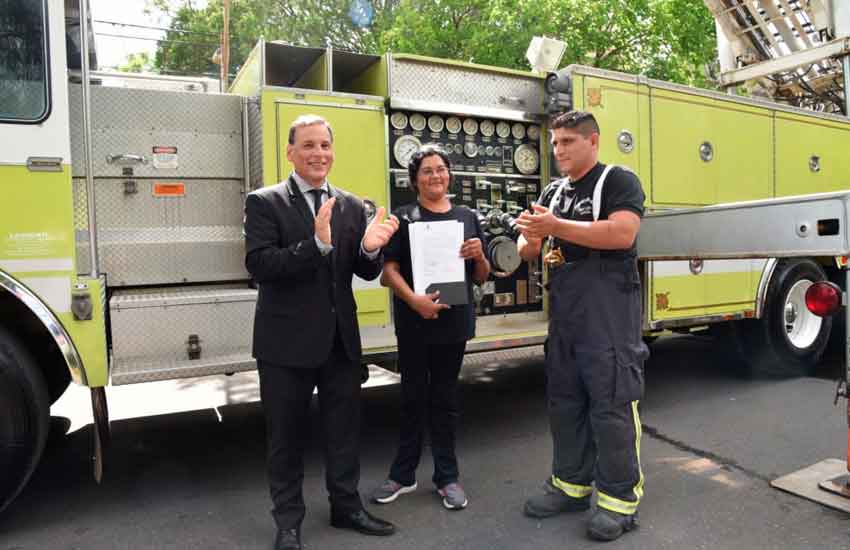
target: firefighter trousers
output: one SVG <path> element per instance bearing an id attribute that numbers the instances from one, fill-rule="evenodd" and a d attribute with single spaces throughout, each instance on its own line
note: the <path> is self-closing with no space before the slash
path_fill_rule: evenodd
<path id="1" fill-rule="evenodd" d="M 549 282 L 550 310 L 549 340 L 546 357 L 547 403 L 554 446 L 552 483 L 570 496 L 581 499 L 590 495 L 594 483 L 598 493 L 598 506 L 624 514 L 634 514 L 643 493 L 643 476 L 640 465 L 640 445 L 641 429 L 637 404 L 643 393 L 643 363 L 648 355 L 648 349 L 642 340 L 640 282 L 635 259 L 605 259 L 596 255 L 588 259 L 565 264 L 552 272 Z"/>

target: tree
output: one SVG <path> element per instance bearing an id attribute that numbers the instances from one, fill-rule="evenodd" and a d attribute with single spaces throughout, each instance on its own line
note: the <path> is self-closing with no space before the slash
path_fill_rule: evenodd
<path id="1" fill-rule="evenodd" d="M 330 46 L 351 51 L 369 51 L 373 43 L 369 38 L 373 31 L 373 20 L 386 10 L 391 10 L 397 0 L 232 0 L 230 22 L 231 30 L 231 64 L 235 73 L 261 36 L 269 40 L 280 40 L 296 45 L 320 47 Z M 150 0 L 149 9 L 164 13 L 171 18 L 171 27 L 157 51 L 154 62 L 158 69 L 169 72 L 216 73 L 216 69 L 210 58 L 218 45 L 223 19 L 221 1 L 212 0 L 203 8 L 196 8 L 190 0 L 183 0 L 176 4 L 170 0 Z"/>
<path id="2" fill-rule="evenodd" d="M 394 10 L 384 28 L 378 31 L 377 49 L 440 56 L 512 68 L 528 69 L 525 52 L 532 36 L 542 35 L 561 39 L 568 45 L 562 64 L 576 63 L 646 75 L 650 77 L 697 85 L 706 85 L 703 66 L 715 58 L 715 39 L 713 18 L 703 4 L 687 0 L 502 0 L 446 0 L 439 2 L 404 0 Z"/>
<path id="3" fill-rule="evenodd" d="M 694 85 L 707 85 L 703 67 L 715 59 L 715 34 L 713 18 L 703 3 L 686 0 L 479 0 L 233 0 L 231 18 L 231 61 L 236 71 L 260 37 L 306 46 L 329 46 L 364 53 L 400 52 L 432 56 L 528 70 L 525 52 L 533 35 L 555 37 L 568 43 L 563 64 L 578 63 Z M 171 15 L 171 29 L 155 55 L 154 65 L 162 71 L 217 72 L 209 59 L 215 49 L 222 24 L 221 2 L 212 0 L 199 10 L 188 0 L 183 0 L 174 8 L 171 0 L 150 0 L 152 7 Z"/>
<path id="4" fill-rule="evenodd" d="M 152 60 L 147 52 L 141 52 L 128 55 L 124 65 L 119 66 L 118 70 L 124 72 L 138 73 L 145 72 L 149 72 L 153 69 L 153 64 Z"/>

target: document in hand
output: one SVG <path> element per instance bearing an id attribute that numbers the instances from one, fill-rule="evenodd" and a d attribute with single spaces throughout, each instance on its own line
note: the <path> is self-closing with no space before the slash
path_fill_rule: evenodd
<path id="1" fill-rule="evenodd" d="M 410 223 L 409 230 L 414 292 L 420 294 L 440 292 L 439 302 L 451 305 L 468 304 L 468 299 L 465 280 L 465 261 L 459 254 L 463 242 L 464 228 L 463 222 L 453 221 L 436 221 Z"/>

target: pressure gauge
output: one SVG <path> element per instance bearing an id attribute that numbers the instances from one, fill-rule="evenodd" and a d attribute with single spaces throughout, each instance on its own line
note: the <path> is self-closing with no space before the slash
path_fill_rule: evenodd
<path id="1" fill-rule="evenodd" d="M 463 121 L 463 130 L 466 134 L 471 136 L 476 134 L 478 130 L 478 122 L 474 119 L 468 118 Z"/>
<path id="2" fill-rule="evenodd" d="M 494 154 L 495 149 L 494 148 L 492 145 L 487 145 L 485 151 L 487 156 L 493 156 Z"/>
<path id="3" fill-rule="evenodd" d="M 399 165 L 404 168 L 408 166 L 410 159 L 414 153 L 416 153 L 421 146 L 420 140 L 414 136 L 409 135 L 405 135 L 398 138 L 395 143 L 393 149 L 393 153 L 396 160 Z"/>
<path id="4" fill-rule="evenodd" d="M 462 145 L 459 143 L 455 143 L 454 146 L 454 150 L 456 154 L 461 154 L 463 151 L 463 145 Z"/>
<path id="5" fill-rule="evenodd" d="M 464 145 L 464 153 L 467 157 L 472 158 L 476 157 L 478 154 L 478 145 L 473 142 L 466 142 Z"/>
<path id="6" fill-rule="evenodd" d="M 391 115 L 390 120 L 391 125 L 398 130 L 402 130 L 407 127 L 408 122 L 408 118 L 406 114 L 402 112 L 396 112 Z"/>
<path id="7" fill-rule="evenodd" d="M 539 164 L 539 154 L 530 144 L 523 144 L 518 146 L 514 154 L 514 161 L 517 168 L 521 174 L 527 175 L 535 173 L 537 171 Z"/>
<path id="8" fill-rule="evenodd" d="M 460 119 L 453 116 L 446 119 L 445 124 L 446 128 L 450 133 L 455 134 L 460 133 L 462 126 Z"/>
<path id="9" fill-rule="evenodd" d="M 511 129 L 510 125 L 507 122 L 501 121 L 496 125 L 496 132 L 498 136 L 502 138 L 506 138 L 510 135 Z"/>
<path id="10" fill-rule="evenodd" d="M 525 137 L 526 133 L 525 126 L 520 123 L 515 123 L 512 127 L 511 132 L 514 138 L 519 140 Z"/>
<path id="11" fill-rule="evenodd" d="M 416 113 L 411 115 L 409 121 L 412 129 L 416 131 L 421 131 L 425 129 L 427 123 L 425 118 L 422 114 Z"/>
<path id="12" fill-rule="evenodd" d="M 482 143 L 481 145 L 478 145 L 478 154 L 483 156 L 485 153 L 485 147 Z"/>
<path id="13" fill-rule="evenodd" d="M 433 115 L 428 118 L 428 126 L 431 132 L 438 133 L 442 131 L 444 127 L 444 123 L 443 118 L 438 115 Z"/>
<path id="14" fill-rule="evenodd" d="M 527 135 L 530 140 L 538 141 L 540 135 L 540 127 L 536 125 L 530 125 L 527 130 Z"/>
<path id="15" fill-rule="evenodd" d="M 480 131 L 482 135 L 486 137 L 490 137 L 494 134 L 495 130 L 495 125 L 492 121 L 488 120 L 483 120 L 480 124 Z"/>

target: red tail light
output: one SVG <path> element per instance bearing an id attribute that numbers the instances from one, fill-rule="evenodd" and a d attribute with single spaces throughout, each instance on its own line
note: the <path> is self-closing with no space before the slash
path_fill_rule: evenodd
<path id="1" fill-rule="evenodd" d="M 806 307 L 817 316 L 824 317 L 832 315 L 840 309 L 842 300 L 842 291 L 836 284 L 826 281 L 820 281 L 812 284 L 807 290 L 805 296 Z"/>

